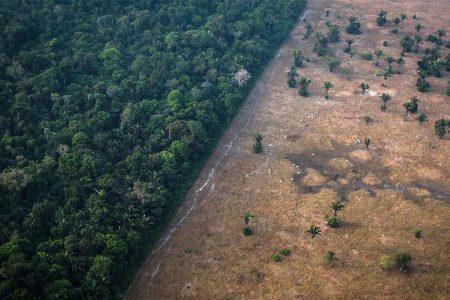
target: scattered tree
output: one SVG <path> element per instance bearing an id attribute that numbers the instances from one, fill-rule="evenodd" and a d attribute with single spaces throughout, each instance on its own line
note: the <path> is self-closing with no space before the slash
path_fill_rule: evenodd
<path id="1" fill-rule="evenodd" d="M 419 77 L 416 82 L 416 86 L 419 92 L 427 92 L 430 88 L 430 84 L 427 80 L 426 82 L 426 77 L 428 77 L 427 71 L 423 70 L 421 70 L 417 73 L 419 73 Z"/>
<path id="2" fill-rule="evenodd" d="M 329 99 L 329 90 L 334 87 L 334 86 L 331 81 L 325 81 L 323 87 L 325 90 L 325 99 Z"/>
<path id="3" fill-rule="evenodd" d="M 335 69 L 339 67 L 341 62 L 337 59 L 333 57 L 329 56 L 327 56 L 326 59 L 329 69 L 329 72 L 333 72 Z"/>
<path id="4" fill-rule="evenodd" d="M 298 77 L 298 74 L 296 69 L 293 65 L 287 75 L 288 77 L 288 86 L 291 88 L 295 88 L 297 83 L 296 77 Z"/>
<path id="5" fill-rule="evenodd" d="M 383 93 L 380 97 L 383 103 L 382 102 L 381 109 L 383 111 L 387 110 L 386 109 L 387 102 L 391 100 L 391 96 L 389 94 L 385 93 Z"/>
<path id="6" fill-rule="evenodd" d="M 254 153 L 256 153 L 258 154 L 262 152 L 263 148 L 262 143 L 263 137 L 260 133 L 256 133 L 255 135 L 254 133 L 255 143 L 253 146 Z"/>
<path id="7" fill-rule="evenodd" d="M 328 48 L 328 44 L 329 40 L 328 39 L 323 33 L 319 32 L 317 32 L 315 38 L 316 36 L 316 40 L 314 45 L 313 50 L 319 56 L 324 56 L 326 53 Z"/>
<path id="8" fill-rule="evenodd" d="M 359 87 L 362 91 L 362 95 L 364 95 L 366 90 L 370 88 L 371 87 L 367 84 L 369 83 L 364 82 L 360 84 Z"/>
<path id="9" fill-rule="evenodd" d="M 295 67 L 303 67 L 304 63 L 303 64 L 304 57 L 301 51 L 297 49 L 293 51 L 294 59 L 294 63 Z"/>
<path id="10" fill-rule="evenodd" d="M 415 39 L 415 53 L 418 53 L 419 45 L 421 43 L 423 39 L 421 35 L 419 34 L 415 34 L 414 41 Z"/>
<path id="11" fill-rule="evenodd" d="M 401 43 L 402 50 L 405 52 L 411 52 L 412 48 L 414 44 L 415 43 L 413 38 L 409 35 L 406 35 L 406 36 L 402 38 L 400 43 Z"/>
<path id="12" fill-rule="evenodd" d="M 416 31 L 416 34 L 420 34 L 418 33 L 425 27 L 420 23 L 416 23 L 414 27 Z"/>
<path id="13" fill-rule="evenodd" d="M 312 239 L 314 239 L 316 236 L 321 234 L 321 230 L 320 227 L 314 224 L 310 225 L 310 226 L 306 232 L 310 234 Z"/>
<path id="14" fill-rule="evenodd" d="M 329 27 L 328 36 L 328 40 L 333 43 L 341 41 L 340 40 L 340 30 L 338 25 L 332 24 Z"/>
<path id="15" fill-rule="evenodd" d="M 393 19 L 393 22 L 398 29 L 398 26 L 401 22 L 401 18 L 397 16 Z"/>
<path id="16" fill-rule="evenodd" d="M 346 39 L 346 42 L 347 46 L 343 51 L 347 53 L 350 53 L 352 49 L 352 45 L 354 42 L 354 40 L 350 38 Z"/>
<path id="17" fill-rule="evenodd" d="M 376 49 L 374 52 L 374 53 L 377 58 L 375 64 L 377 67 L 379 64 L 379 60 L 383 55 L 384 57 L 384 52 L 380 49 Z"/>
<path id="18" fill-rule="evenodd" d="M 414 235 L 416 239 L 421 239 L 423 236 L 422 230 L 417 228 L 417 229 L 414 230 Z"/>
<path id="19" fill-rule="evenodd" d="M 381 74 L 383 77 L 383 81 L 382 86 L 385 87 L 386 85 L 386 80 L 391 77 L 392 74 L 391 69 L 387 68 L 383 69 L 383 70 Z"/>
<path id="20" fill-rule="evenodd" d="M 372 143 L 372 142 L 370 138 L 365 138 L 364 143 L 367 149 Z"/>
<path id="21" fill-rule="evenodd" d="M 308 22 L 305 26 L 306 32 L 304 36 L 305 39 L 308 39 L 312 32 L 313 32 L 313 28 L 312 24 Z"/>
<path id="22" fill-rule="evenodd" d="M 396 260 L 396 264 L 400 271 L 403 271 L 409 267 L 409 263 L 412 261 L 412 257 L 410 254 L 406 253 L 401 253 L 397 255 Z"/>
<path id="23" fill-rule="evenodd" d="M 325 260 L 328 262 L 332 262 L 336 260 L 337 260 L 337 258 L 336 253 L 332 251 L 328 251 L 325 256 Z"/>
<path id="24" fill-rule="evenodd" d="M 400 15 L 401 20 L 403 21 L 407 19 L 407 14 L 405 12 L 401 12 Z"/>
<path id="25" fill-rule="evenodd" d="M 309 94 L 307 89 L 308 89 L 309 84 L 313 83 L 312 82 L 308 77 L 301 77 L 299 81 L 300 88 L 299 91 L 299 95 L 304 96 L 302 97 L 307 97 L 308 95 Z"/>
<path id="26" fill-rule="evenodd" d="M 348 19 L 349 22 L 348 26 L 346 28 L 346 32 L 349 34 L 357 34 L 361 33 L 360 26 L 361 28 L 361 25 L 359 21 L 358 23 L 358 18 L 354 16 L 352 16 Z"/>
<path id="27" fill-rule="evenodd" d="M 398 72 L 396 73 L 401 74 L 401 68 L 404 64 L 405 66 L 406 61 L 405 61 L 404 57 L 399 57 L 395 62 L 397 63 L 398 67 Z"/>
<path id="28" fill-rule="evenodd" d="M 377 18 L 376 17 L 376 22 L 378 26 L 383 26 L 387 21 L 387 17 L 386 19 L 387 13 L 387 12 L 382 10 L 382 11 L 379 12 Z"/>
<path id="29" fill-rule="evenodd" d="M 417 118 L 418 122 L 419 120 L 420 125 L 421 125 L 428 120 L 427 115 L 425 113 L 421 112 Z"/>
<path id="30" fill-rule="evenodd" d="M 435 123 L 435 131 L 437 136 L 442 139 L 445 135 L 445 134 L 449 132 L 450 126 L 450 119 L 448 120 L 441 118 L 442 119 L 438 119 Z"/>

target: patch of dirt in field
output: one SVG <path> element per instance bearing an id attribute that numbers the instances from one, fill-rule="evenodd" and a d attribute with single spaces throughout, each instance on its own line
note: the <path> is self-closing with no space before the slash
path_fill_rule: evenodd
<path id="1" fill-rule="evenodd" d="M 124 299 L 450 299 L 450 162 L 448 154 L 450 139 L 439 140 L 435 137 L 433 125 L 437 118 L 450 118 L 450 99 L 445 93 L 450 72 L 443 72 L 443 78 L 430 77 L 431 91 L 423 94 L 416 91 L 416 62 L 431 43 L 421 42 L 419 54 L 408 53 L 400 74 L 394 74 L 382 88 L 382 78 L 375 75 L 387 65 L 383 59 L 376 68 L 373 61 L 362 60 L 359 54 L 379 48 L 397 58 L 400 52 L 399 40 L 406 34 L 415 35 L 414 25 L 417 21 L 424 25 L 423 36 L 442 28 L 449 29 L 450 3 L 446 0 L 421 1 L 311 0 L 304 18 L 313 24 L 315 31 L 327 32 L 326 20 L 340 25 L 342 41 L 330 44 L 330 50 L 341 62 L 340 69 L 330 74 L 325 63 L 312 52 L 314 37 L 303 40 L 305 22 L 301 20 L 268 67 L 207 163 L 197 182 L 189 193 L 170 226 L 149 255 Z M 297 72 L 311 78 L 310 97 L 299 97 L 297 89 L 288 89 L 285 75 L 293 63 L 292 49 L 300 48 L 309 61 Z M 394 256 L 403 251 L 410 253 L 413 259 L 410 273 L 380 271 L 379 262 L 383 255 Z M 421 126 L 411 114 L 405 122 L 403 103 L 413 96 L 421 98 L 419 109 L 427 114 L 429 121 Z M 330 203 L 341 198 L 346 206 L 338 214 L 343 226 L 335 229 L 325 226 L 324 216 L 332 214 Z M 362 23 L 362 35 L 348 36 L 344 31 L 349 15 L 356 15 Z M 260 155 L 252 153 L 253 135 L 256 131 L 264 134 L 264 152 Z M 394 28 L 391 19 L 404 10 L 409 17 L 399 27 L 399 34 L 389 33 Z M 249 222 L 254 234 L 247 237 L 242 234 L 244 226 L 243 215 L 248 210 L 256 216 Z M 379 10 L 388 10 L 389 23 L 382 27 L 377 26 L 374 21 Z M 347 37 L 353 38 L 356 54 L 352 59 L 343 51 Z M 392 97 L 385 112 L 380 111 L 381 93 L 389 93 Z M 280 262 L 273 262 L 272 255 L 285 248 L 292 252 Z M 311 223 L 320 226 L 322 233 L 313 239 L 306 231 Z M 326 79 L 333 82 L 329 100 L 324 99 L 323 83 Z M 330 264 L 323 259 L 328 250 L 335 252 L 338 259 Z M 370 88 L 363 97 L 358 86 L 362 82 L 369 82 Z M 423 239 L 416 239 L 413 232 L 417 227 L 423 231 Z M 369 137 L 373 143 L 367 148 L 363 143 Z M 367 115 L 374 121 L 366 123 L 362 120 Z M 441 47 L 442 57 L 450 50 Z M 389 47 L 382 47 L 383 41 L 388 41 Z M 325 16 L 325 10 L 330 10 L 330 17 Z M 416 22 L 410 17 L 417 14 Z M 191 247 L 192 253 L 183 252 Z"/>

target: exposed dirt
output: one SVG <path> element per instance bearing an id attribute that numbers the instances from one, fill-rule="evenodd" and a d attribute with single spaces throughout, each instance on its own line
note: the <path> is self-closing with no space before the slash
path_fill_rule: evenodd
<path id="1" fill-rule="evenodd" d="M 330 44 L 330 52 L 343 62 L 335 73 L 329 73 L 326 65 L 311 51 L 314 39 L 303 40 L 305 22 L 300 21 L 267 69 L 219 144 L 167 231 L 149 255 L 124 299 L 450 299 L 450 161 L 448 157 L 449 139 L 438 140 L 434 134 L 433 123 L 437 118 L 450 117 L 450 99 L 445 93 L 450 74 L 444 71 L 443 78 L 429 78 L 433 90 L 422 95 L 415 89 L 416 63 L 422 54 L 408 53 L 400 75 L 396 74 L 389 79 L 384 89 L 373 62 L 361 60 L 358 54 L 352 59 L 343 51 L 347 34 L 342 33 L 342 42 Z M 379 47 L 396 58 L 400 54 L 399 41 L 405 33 L 413 34 L 415 21 L 424 24 L 423 36 L 445 27 L 449 32 L 450 3 L 446 0 L 421 1 L 311 0 L 304 18 L 311 22 L 316 30 L 326 31 L 326 20 L 345 26 L 348 16 L 354 14 L 361 20 L 363 33 L 353 37 L 356 53 L 370 52 Z M 286 85 L 286 73 L 293 61 L 292 51 L 299 47 L 310 60 L 298 73 L 312 79 L 310 97 L 304 98 Z M 403 250 L 413 255 L 412 270 L 407 273 L 381 271 L 378 265 L 382 255 L 395 255 Z M 415 94 L 421 99 L 420 110 L 428 115 L 429 122 L 421 126 L 411 115 L 405 123 L 402 104 Z M 382 27 L 375 25 L 376 13 L 383 9 L 389 11 L 389 20 L 404 10 L 409 17 L 399 28 L 400 34 L 391 34 L 392 22 Z M 341 196 L 345 201 L 345 209 L 338 214 L 343 221 L 342 228 L 334 229 L 325 226 L 324 215 L 331 214 L 330 203 Z M 264 135 L 264 154 L 252 154 L 253 135 L 257 131 Z M 242 216 L 248 210 L 256 216 L 249 222 L 254 234 L 246 238 L 242 233 L 244 222 Z M 381 112 L 379 97 L 384 91 L 393 95 L 386 112 Z M 291 254 L 278 263 L 272 261 L 271 255 L 283 248 L 290 248 Z M 312 240 L 305 231 L 311 223 L 322 228 L 322 234 Z M 322 85 L 325 80 L 333 81 L 335 88 L 330 91 L 330 99 L 325 101 Z M 327 251 L 334 251 L 339 260 L 328 265 L 323 258 Z M 369 82 L 370 88 L 364 97 L 358 90 L 360 82 Z M 422 229 L 425 237 L 416 240 L 413 232 L 416 227 Z M 363 142 L 365 138 L 370 138 L 373 143 L 367 150 Z M 373 118 L 373 123 L 367 125 L 363 120 L 364 115 Z M 424 42 L 419 49 L 432 46 Z M 193 253 L 184 253 L 185 248 L 191 248 Z M 382 46 L 383 41 L 389 41 L 389 47 Z M 417 21 L 412 20 L 413 13 L 418 15 Z M 331 16 L 324 16 L 328 8 Z M 383 60 L 380 69 L 387 65 Z"/>

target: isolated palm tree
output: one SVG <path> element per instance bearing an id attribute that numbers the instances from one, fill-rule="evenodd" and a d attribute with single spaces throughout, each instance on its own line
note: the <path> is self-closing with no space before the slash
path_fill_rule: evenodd
<path id="1" fill-rule="evenodd" d="M 374 53 L 377 58 L 377 59 L 375 63 L 376 66 L 380 65 L 379 64 L 379 58 L 380 60 L 381 56 L 384 56 L 384 52 L 380 49 L 376 49 L 374 52 Z"/>
<path id="2" fill-rule="evenodd" d="M 359 87 L 362 91 L 362 95 L 364 95 L 366 90 L 370 88 L 368 84 L 369 83 L 364 82 L 360 84 Z"/>
<path id="3" fill-rule="evenodd" d="M 399 57 L 396 61 L 396 62 L 398 65 L 398 74 L 400 74 L 401 67 L 402 67 L 406 62 L 404 58 L 405 57 Z"/>
<path id="4" fill-rule="evenodd" d="M 321 231 L 320 227 L 314 224 L 312 224 L 306 232 L 310 234 L 311 236 L 311 238 L 315 238 L 316 235 L 320 235 Z"/>
<path id="5" fill-rule="evenodd" d="M 383 93 L 380 97 L 384 104 L 385 103 L 386 103 L 391 100 L 391 96 L 389 94 L 385 93 Z"/>
<path id="6" fill-rule="evenodd" d="M 401 20 L 404 21 L 406 18 L 407 20 L 407 14 L 405 12 L 401 12 L 400 15 Z"/>
<path id="7" fill-rule="evenodd" d="M 385 59 L 385 60 L 388 64 L 388 67 L 391 72 L 392 72 L 392 65 L 391 67 L 392 63 L 396 60 L 390 55 L 387 55 Z"/>
<path id="8" fill-rule="evenodd" d="M 301 77 L 299 81 L 300 87 L 299 91 L 299 95 L 304 96 L 302 97 L 307 97 L 308 95 L 308 91 L 307 89 L 309 85 L 310 84 L 312 83 L 311 79 L 310 79 L 307 77 Z"/>
<path id="9" fill-rule="evenodd" d="M 387 85 L 385 84 L 387 79 L 391 77 L 392 73 L 390 69 L 389 68 L 385 68 L 385 70 L 384 68 L 381 74 L 383 77 L 383 81 L 382 86 L 384 87 Z"/>
<path id="10" fill-rule="evenodd" d="M 419 45 L 423 40 L 422 36 L 420 34 L 416 34 L 414 37 L 415 43 L 415 53 L 419 53 L 418 52 Z"/>
<path id="11" fill-rule="evenodd" d="M 334 217 L 338 216 L 337 215 L 337 212 L 343 209 L 344 207 L 344 205 L 340 199 L 335 201 L 331 204 L 331 208 L 333 212 Z"/>
<path id="12" fill-rule="evenodd" d="M 325 99 L 329 99 L 329 90 L 334 87 L 334 86 L 331 81 L 325 81 L 323 87 L 325 90 Z"/>
<path id="13" fill-rule="evenodd" d="M 416 33 L 419 34 L 419 32 L 425 27 L 420 23 L 416 23 L 414 27 L 415 27 Z"/>

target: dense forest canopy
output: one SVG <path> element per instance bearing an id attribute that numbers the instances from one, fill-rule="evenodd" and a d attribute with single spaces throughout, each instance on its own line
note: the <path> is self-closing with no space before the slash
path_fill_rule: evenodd
<path id="1" fill-rule="evenodd" d="M 120 297 L 121 282 L 126 281 L 145 252 L 145 245 L 154 240 L 167 218 L 179 202 L 197 171 L 199 164 L 243 101 L 255 77 L 284 38 L 304 7 L 306 0 L 117 0 L 0 0 L 0 299 L 104 299 Z"/>

